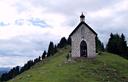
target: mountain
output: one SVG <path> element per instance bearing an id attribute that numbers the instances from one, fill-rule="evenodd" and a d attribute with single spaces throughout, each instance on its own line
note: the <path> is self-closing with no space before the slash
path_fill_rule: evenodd
<path id="1" fill-rule="evenodd" d="M 9 71 L 11 69 L 8 67 L 4 68 L 6 67 L 0 67 L 0 75 L 4 73 Z"/>
<path id="2" fill-rule="evenodd" d="M 128 60 L 125 59 L 117 55 L 105 52 L 103 52 L 99 55 L 97 55 L 96 59 L 87 59 L 83 58 L 73 59 L 71 61 L 67 61 L 66 57 L 70 49 L 69 45 L 68 47 L 62 48 L 64 49 L 59 49 L 59 50 L 55 55 L 45 59 L 42 61 L 38 63 L 32 67 L 27 71 L 17 76 L 8 82 L 128 82 Z"/>

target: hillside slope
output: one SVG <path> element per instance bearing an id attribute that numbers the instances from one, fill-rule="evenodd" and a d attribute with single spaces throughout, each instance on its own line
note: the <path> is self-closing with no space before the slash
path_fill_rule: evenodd
<path id="1" fill-rule="evenodd" d="M 65 47 L 67 48 L 60 49 L 55 55 L 40 62 L 35 65 L 29 70 L 19 75 L 13 79 L 7 82 L 128 82 L 128 60 L 125 59 L 116 55 L 115 55 L 108 53 L 103 53 L 100 55 L 98 55 L 96 59 L 82 59 L 84 58 L 72 60 L 71 62 L 67 62 L 66 57 L 67 53 L 68 55 L 69 47 Z"/>

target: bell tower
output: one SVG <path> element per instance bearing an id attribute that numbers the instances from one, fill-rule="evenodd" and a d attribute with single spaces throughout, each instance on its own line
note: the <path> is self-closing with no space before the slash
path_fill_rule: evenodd
<path id="1" fill-rule="evenodd" d="M 85 17 L 83 13 L 82 13 L 80 17 L 80 22 L 85 22 Z"/>

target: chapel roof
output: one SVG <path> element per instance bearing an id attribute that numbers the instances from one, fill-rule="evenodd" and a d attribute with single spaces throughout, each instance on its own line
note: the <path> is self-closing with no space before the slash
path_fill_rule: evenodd
<path id="1" fill-rule="evenodd" d="M 88 28 L 96 35 L 98 34 L 88 25 L 83 21 L 82 20 L 79 24 L 72 32 L 69 36 L 71 36 L 79 29 L 82 24 L 83 24 Z"/>

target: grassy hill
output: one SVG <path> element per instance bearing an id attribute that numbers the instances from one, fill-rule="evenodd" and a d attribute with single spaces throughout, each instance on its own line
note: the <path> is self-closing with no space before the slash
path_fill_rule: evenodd
<path id="1" fill-rule="evenodd" d="M 108 53 L 105 52 L 100 55 L 98 55 L 96 59 L 86 59 L 82 58 L 73 60 L 70 62 L 69 63 L 66 59 L 66 55 L 67 55 L 69 51 L 69 47 L 65 47 L 67 48 L 60 49 L 54 56 L 48 58 L 43 61 L 40 62 L 35 65 L 29 70 L 19 75 L 13 79 L 7 82 L 128 82 L 128 60 L 125 59 L 116 55 L 115 55 Z"/>

